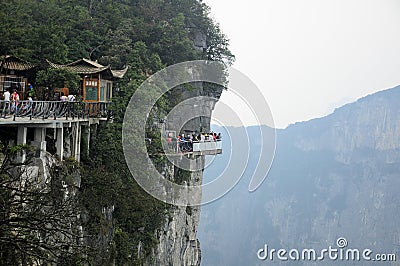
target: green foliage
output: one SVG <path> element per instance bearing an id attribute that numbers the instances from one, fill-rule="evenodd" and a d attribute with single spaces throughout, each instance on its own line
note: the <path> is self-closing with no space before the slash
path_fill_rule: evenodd
<path id="1" fill-rule="evenodd" d="M 183 184 L 185 182 L 189 181 L 191 177 L 191 173 L 190 171 L 178 168 L 177 168 L 175 172 L 175 174 L 174 179 L 175 183 L 179 184 Z"/>
<path id="2" fill-rule="evenodd" d="M 71 93 L 76 94 L 79 92 L 80 84 L 80 78 L 78 74 L 67 69 L 55 69 L 49 68 L 45 70 L 41 70 L 37 72 L 36 81 L 37 85 L 46 87 L 55 88 L 59 88 L 68 87 Z"/>
<path id="3" fill-rule="evenodd" d="M 150 49 L 149 53 L 161 59 L 162 63 L 167 65 L 188 60 L 199 59 L 220 60 L 230 63 L 235 59 L 228 48 L 229 42 L 216 23 L 209 16 L 209 9 L 205 4 L 195 0 L 176 0 L 172 1 L 158 0 L 115 1 L 111 0 L 98 1 L 94 0 L 85 1 L 71 0 L 49 0 L 45 1 L 33 0 L 0 1 L 0 19 L 2 23 L 0 29 L 0 54 L 13 54 L 33 62 L 39 62 L 44 58 L 61 64 L 73 61 L 83 57 L 109 63 L 115 68 L 136 63 L 135 58 L 136 42 L 142 42 Z M 194 41 L 196 33 L 207 37 L 207 47 L 205 51 L 194 49 Z"/>
<path id="4" fill-rule="evenodd" d="M 206 58 L 207 60 L 224 62 L 229 65 L 233 63 L 235 59 L 234 55 L 230 51 L 228 48 L 229 44 L 229 40 L 227 38 L 222 32 L 218 24 L 214 24 L 212 21 L 212 26 L 208 28 L 207 35 L 207 39 Z"/>
<path id="5" fill-rule="evenodd" d="M 159 25 L 154 29 L 153 33 L 155 42 L 152 45 L 154 49 L 160 56 L 167 65 L 171 65 L 183 61 L 194 60 L 200 57 L 201 53 L 195 50 L 194 44 L 192 40 L 190 39 L 185 21 L 185 16 L 181 13 L 174 17 L 164 23 Z"/>
<path id="6" fill-rule="evenodd" d="M 164 219 L 167 208 L 164 204 L 148 195 L 136 182 L 132 177 L 126 165 L 122 149 L 121 134 L 121 123 L 115 123 L 102 126 L 98 129 L 96 138 L 96 144 L 91 146 L 90 156 L 86 159 L 81 186 L 81 203 L 84 208 L 88 210 L 90 223 L 85 225 L 89 230 L 88 235 L 95 235 L 102 230 L 106 230 L 104 227 L 104 216 L 102 213 L 103 208 L 114 206 L 115 208 L 113 215 L 115 223 L 113 243 L 113 252 L 111 256 L 121 263 L 117 265 L 133 264 L 137 257 L 137 247 L 140 243 L 144 251 L 142 255 L 147 255 L 151 251 L 151 247 L 157 242 L 154 235 L 155 230 L 160 227 Z M 108 255 L 105 253 L 96 256 Z"/>
<path id="7" fill-rule="evenodd" d="M 32 147 L 27 145 L 21 144 L 20 144 L 13 146 L 9 146 L 5 147 L 3 143 L 1 146 L 2 147 L 2 151 L 8 153 L 10 157 L 11 156 L 14 156 L 19 153 L 19 152 L 32 150 Z"/>

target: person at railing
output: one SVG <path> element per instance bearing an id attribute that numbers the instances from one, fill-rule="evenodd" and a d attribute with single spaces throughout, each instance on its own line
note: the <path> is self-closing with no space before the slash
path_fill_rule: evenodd
<path id="1" fill-rule="evenodd" d="M 213 142 L 218 141 L 222 139 L 221 133 L 209 132 L 211 133 L 201 133 L 197 135 L 196 136 L 193 140 L 193 141 L 198 142 Z"/>
<path id="2" fill-rule="evenodd" d="M 179 134 L 176 141 L 177 143 L 176 148 L 176 152 L 180 152 L 179 151 L 183 152 L 187 152 L 192 150 L 192 139 L 190 138 L 191 136 L 189 135 L 185 137 L 185 134 Z M 174 141 L 172 138 L 172 143 L 174 143 Z M 168 137 L 167 139 L 167 144 L 168 142 Z"/>
<path id="3" fill-rule="evenodd" d="M 9 91 L 7 88 L 6 91 L 5 90 L 3 97 L 4 95 L 4 101 L 3 112 L 4 118 L 8 112 L 9 114 L 10 112 L 10 96 L 11 96 Z"/>
<path id="4" fill-rule="evenodd" d="M 76 95 L 70 94 L 68 96 L 68 102 L 75 102 L 76 97 L 74 96 Z"/>
<path id="5" fill-rule="evenodd" d="M 179 148 L 182 150 L 182 146 L 185 141 L 185 136 L 183 133 L 182 135 L 178 135 Z"/>
<path id="6" fill-rule="evenodd" d="M 30 111 L 33 105 L 33 101 L 32 96 L 31 98 L 29 95 L 28 100 L 26 103 L 22 102 L 21 105 L 22 114 L 25 114 Z"/>
<path id="7" fill-rule="evenodd" d="M 166 141 L 167 139 L 167 144 L 169 149 L 173 149 L 173 144 L 171 136 L 167 136 Z"/>
<path id="8" fill-rule="evenodd" d="M 18 94 L 16 89 L 14 89 L 12 94 L 11 97 L 12 107 L 11 105 L 11 110 L 13 113 L 17 113 L 18 111 L 19 98 L 19 94 Z"/>
<path id="9" fill-rule="evenodd" d="M 65 102 L 69 101 L 68 100 L 68 97 L 63 94 L 65 93 L 61 92 L 60 101 Z"/>
<path id="10" fill-rule="evenodd" d="M 186 141 L 181 141 L 180 150 L 182 152 L 191 152 L 193 149 L 192 142 L 188 140 L 184 140 Z"/>
<path id="11" fill-rule="evenodd" d="M 193 149 L 193 137 L 190 133 L 189 135 L 189 139 L 187 140 L 187 144 L 189 148 L 189 151 L 192 151 Z"/>
<path id="12" fill-rule="evenodd" d="M 33 87 L 30 83 L 26 84 L 28 85 L 28 90 L 27 94 L 29 98 L 30 96 L 33 100 L 34 96 L 34 91 Z"/>
<path id="13" fill-rule="evenodd" d="M 174 152 L 178 152 L 178 137 L 177 139 L 174 135 L 172 138 L 172 145 Z"/>

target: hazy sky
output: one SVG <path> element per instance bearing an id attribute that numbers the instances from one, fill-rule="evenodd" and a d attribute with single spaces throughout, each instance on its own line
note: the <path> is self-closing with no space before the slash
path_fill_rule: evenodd
<path id="1" fill-rule="evenodd" d="M 251 78 L 263 93 L 272 111 L 276 126 L 281 129 L 291 123 L 322 116 L 332 112 L 334 108 L 374 92 L 395 86 L 400 84 L 400 0 L 251 0 L 243 1 L 221 0 L 205 0 L 212 9 L 212 14 L 230 40 L 231 48 L 237 59 L 233 66 Z M 243 115 L 246 124 L 253 124 L 255 120 Z M 226 102 L 233 101 L 225 92 L 221 100 Z M 244 113 L 243 108 L 237 108 L 238 112 Z"/>

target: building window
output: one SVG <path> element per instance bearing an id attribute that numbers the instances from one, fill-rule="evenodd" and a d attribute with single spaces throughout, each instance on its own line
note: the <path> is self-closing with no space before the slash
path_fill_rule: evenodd
<path id="1" fill-rule="evenodd" d="M 87 101 L 96 101 L 100 100 L 97 98 L 99 97 L 98 92 L 98 80 L 96 79 L 87 79 L 86 81 L 85 79 L 84 96 L 84 100 Z"/>
<path id="2" fill-rule="evenodd" d="M 107 82 L 106 96 L 106 100 L 109 101 L 111 101 L 112 97 L 112 84 L 111 82 Z"/>

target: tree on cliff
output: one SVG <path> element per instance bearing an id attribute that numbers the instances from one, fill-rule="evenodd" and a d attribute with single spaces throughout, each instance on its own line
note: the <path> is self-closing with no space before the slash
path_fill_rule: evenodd
<path id="1" fill-rule="evenodd" d="M 73 175 L 79 174 L 72 165 L 68 167 L 51 161 L 34 159 L 31 148 L 23 146 L 3 147 L 3 156 L 0 169 L 0 261 L 2 265 L 21 265 L 41 264 L 51 262 L 69 264 L 75 264 L 83 253 L 88 252 L 82 242 L 78 226 L 79 214 L 76 209 L 76 199 L 72 183 Z M 26 159 L 24 163 L 18 163 L 18 157 L 20 153 L 26 153 Z"/>

